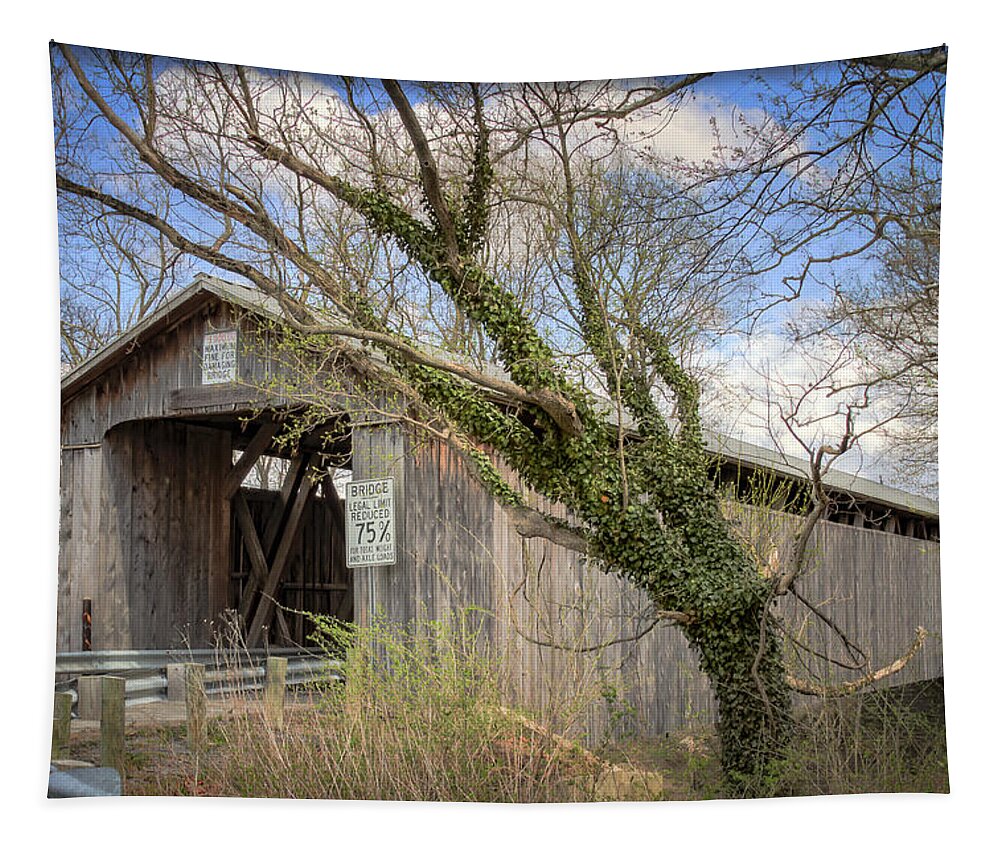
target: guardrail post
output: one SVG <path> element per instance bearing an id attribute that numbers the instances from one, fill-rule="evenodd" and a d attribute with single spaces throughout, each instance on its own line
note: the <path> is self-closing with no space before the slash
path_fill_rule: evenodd
<path id="1" fill-rule="evenodd" d="M 186 700 L 186 684 L 185 663 L 169 663 L 166 665 L 167 687 L 167 698 L 168 702 L 180 702 Z"/>
<path id="2" fill-rule="evenodd" d="M 264 702 L 265 717 L 272 726 L 279 728 L 283 727 L 283 713 L 285 698 L 286 679 L 288 659 L 280 657 L 268 657 L 266 664 L 266 672 Z"/>
<path id="3" fill-rule="evenodd" d="M 125 679 L 121 677 L 101 676 L 101 725 L 100 729 L 101 751 L 101 766 L 115 768 L 120 774 L 124 774 L 125 734 Z"/>
<path id="4" fill-rule="evenodd" d="M 77 685 L 78 697 L 78 715 L 81 720 L 97 721 L 101 720 L 102 691 L 101 676 L 79 676 Z"/>
<path id="5" fill-rule="evenodd" d="M 205 665 L 196 663 L 184 663 L 185 694 L 187 721 L 188 742 L 191 753 L 198 753 L 203 747 L 207 738 L 206 721 L 206 698 L 204 680 Z"/>
<path id="6" fill-rule="evenodd" d="M 54 696 L 54 709 L 52 733 L 51 754 L 51 759 L 59 759 L 67 756 L 69 746 L 72 705 L 73 701 L 72 694 L 68 692 L 56 692 Z"/>

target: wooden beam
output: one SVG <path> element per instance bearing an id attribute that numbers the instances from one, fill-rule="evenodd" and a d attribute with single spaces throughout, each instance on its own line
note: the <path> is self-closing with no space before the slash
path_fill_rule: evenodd
<path id="1" fill-rule="evenodd" d="M 121 677 L 101 676 L 101 690 L 100 761 L 101 766 L 114 768 L 124 775 L 125 741 L 125 679 Z"/>
<path id="2" fill-rule="evenodd" d="M 248 633 L 248 641 L 252 646 L 259 641 L 261 633 L 271 614 L 274 602 L 273 596 L 277 589 L 301 523 L 305 507 L 315 484 L 307 474 L 301 477 L 294 500 L 280 536 L 267 579 L 261 591 L 261 598 Z"/>
<path id="3" fill-rule="evenodd" d="M 199 413 L 218 413 L 223 409 L 227 411 L 259 411 L 265 409 L 280 409 L 296 404 L 293 399 L 282 395 L 270 395 L 252 386 L 232 382 L 209 385 L 197 385 L 178 388 L 170 392 L 167 401 L 169 413 L 176 414 Z M 332 393 L 323 397 L 330 404 L 348 411 L 354 399 L 347 393 Z"/>
<path id="4" fill-rule="evenodd" d="M 328 470 L 322 481 L 321 486 L 325 505 L 331 517 L 335 540 L 339 546 L 344 547 L 345 529 L 345 522 L 344 507 L 334 486 Z"/>
<path id="5" fill-rule="evenodd" d="M 300 453 L 292 459 L 280 492 L 279 504 L 266 522 L 262 543 L 265 554 L 272 554 L 274 545 L 286 517 L 292 496 L 300 482 L 305 469 L 308 456 L 307 453 Z"/>
<path id="6" fill-rule="evenodd" d="M 240 619 L 245 623 L 248 618 L 257 589 L 263 586 L 266 581 L 269 571 L 266 559 L 245 497 L 242 492 L 237 492 L 233 502 L 238 524 L 249 556 L 252 571 L 250 580 L 245 588 L 239 608 Z M 284 640 L 290 642 L 291 638 L 284 614 L 278 609 L 278 626 Z"/>
<path id="7" fill-rule="evenodd" d="M 253 387 L 232 383 L 204 385 L 179 388 L 170 392 L 168 400 L 169 409 L 173 413 L 182 413 L 198 412 L 208 409 L 225 408 L 229 410 L 255 410 L 285 406 L 289 400 L 278 397 L 272 397 Z"/>
<path id="8" fill-rule="evenodd" d="M 346 569 L 347 559 L 347 533 L 344 520 L 344 504 L 337 494 L 337 490 L 333 485 L 333 481 L 328 474 L 323 480 L 323 500 L 330 515 L 333 537 L 333 543 L 336 553 L 336 557 Z"/>
<path id="9" fill-rule="evenodd" d="M 266 523 L 263 541 L 257 539 L 265 556 L 265 565 L 264 576 L 257 578 L 256 571 L 252 572 L 250 582 L 245 590 L 244 601 L 248 609 L 243 619 L 249 618 L 249 610 L 252 606 L 255 593 L 266 583 L 270 570 L 267 564 L 266 554 L 273 553 L 273 547 L 286 519 L 291 495 L 301 482 L 309 455 L 300 452 L 291 462 L 279 495 L 279 502 Z M 291 644 L 291 635 L 284 615 L 279 608 L 277 616 L 278 630 L 283 641 Z"/>
<path id="10" fill-rule="evenodd" d="M 238 491 L 246 475 L 263 454 L 270 446 L 272 440 L 280 427 L 279 423 L 272 421 L 267 421 L 261 424 L 253 438 L 241 456 L 232 467 L 223 485 L 223 494 L 225 499 L 231 499 Z"/>
<path id="11" fill-rule="evenodd" d="M 322 480 L 322 491 L 325 505 L 331 519 L 332 530 L 333 534 L 334 559 L 338 561 L 343 569 L 346 562 L 345 520 L 344 507 L 334 486 L 330 469 Z M 343 593 L 334 616 L 342 621 L 350 618 L 353 612 L 353 588 L 348 584 L 344 584 L 343 590 L 350 593 Z"/>

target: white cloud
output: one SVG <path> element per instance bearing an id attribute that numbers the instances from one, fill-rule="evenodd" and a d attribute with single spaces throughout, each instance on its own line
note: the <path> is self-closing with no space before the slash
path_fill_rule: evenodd
<path id="1" fill-rule="evenodd" d="M 648 107 L 619 122 L 624 137 L 634 149 L 668 162 L 682 161 L 695 165 L 731 164 L 743 156 L 763 152 L 761 147 L 763 139 L 776 138 L 774 122 L 761 110 L 742 110 L 713 98 L 687 98 L 675 107 Z"/>
<path id="2" fill-rule="evenodd" d="M 807 457 L 800 440 L 810 447 L 839 442 L 843 434 L 847 404 L 858 405 L 865 401 L 865 388 L 851 386 L 862 381 L 861 364 L 851 351 L 828 345 L 795 344 L 779 333 L 769 331 L 749 337 L 733 338 L 704 354 L 702 364 L 709 376 L 705 383 L 703 406 L 706 422 L 724 434 L 798 458 Z M 860 436 L 856 446 L 835 464 L 839 469 L 893 485 L 891 464 L 887 463 L 895 445 L 884 424 L 893 421 L 900 411 L 889 397 L 868 394 L 867 406 L 857 410 L 853 431 Z"/>

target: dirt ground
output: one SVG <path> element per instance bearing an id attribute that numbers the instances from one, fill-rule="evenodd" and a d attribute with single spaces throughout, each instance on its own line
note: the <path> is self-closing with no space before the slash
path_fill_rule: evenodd
<path id="1" fill-rule="evenodd" d="M 183 725 L 186 721 L 186 704 L 182 701 L 154 701 L 125 708 L 126 729 L 169 725 Z M 99 733 L 100 721 L 74 718 L 71 722 L 71 734 Z M 220 717 L 232 709 L 232 700 L 218 701 L 210 700 L 207 704 L 207 712 L 210 718 Z"/>

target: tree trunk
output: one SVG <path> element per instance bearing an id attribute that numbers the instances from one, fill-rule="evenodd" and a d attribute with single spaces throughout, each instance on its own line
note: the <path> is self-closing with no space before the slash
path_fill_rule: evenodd
<path id="1" fill-rule="evenodd" d="M 712 622 L 696 623 L 685 628 L 685 633 L 700 655 L 702 671 L 708 675 L 717 699 L 719 716 L 718 727 L 721 742 L 723 767 L 735 791 L 744 796 L 766 795 L 772 790 L 778 763 L 782 758 L 789 740 L 791 724 L 791 692 L 786 680 L 782 646 L 773 618 L 767 612 L 765 602 L 748 608 L 727 623 Z"/>

